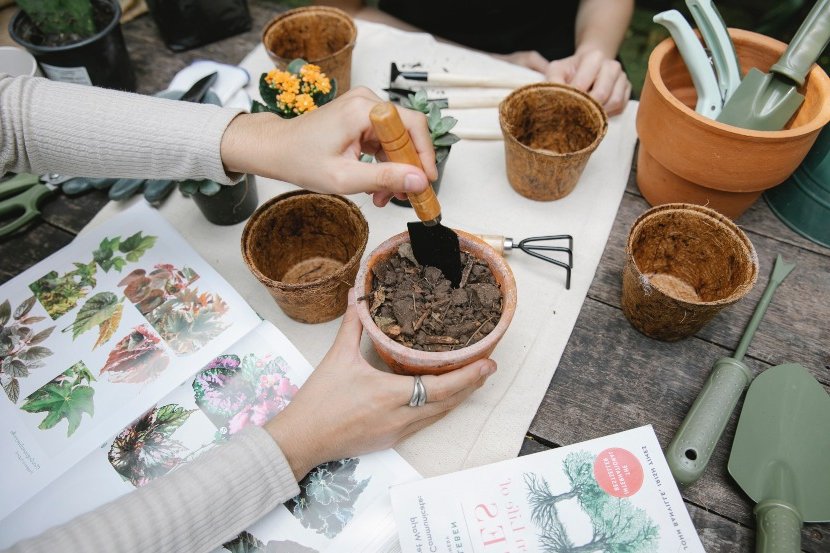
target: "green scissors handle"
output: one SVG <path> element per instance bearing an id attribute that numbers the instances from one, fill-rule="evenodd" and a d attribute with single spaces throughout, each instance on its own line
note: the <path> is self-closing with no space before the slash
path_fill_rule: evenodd
<path id="1" fill-rule="evenodd" d="M 0 227 L 0 237 L 6 236 L 18 230 L 40 215 L 38 204 L 44 197 L 51 193 L 54 188 L 41 183 L 38 175 L 24 174 L 20 174 L 0 184 L 0 198 L 6 198 L 0 202 L 0 220 L 4 220 L 14 213 L 22 214 L 10 222 Z"/>

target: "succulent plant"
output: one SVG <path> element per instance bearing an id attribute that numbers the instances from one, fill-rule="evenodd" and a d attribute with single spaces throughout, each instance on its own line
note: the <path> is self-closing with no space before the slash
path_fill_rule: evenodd
<path id="1" fill-rule="evenodd" d="M 406 107 L 426 114 L 430 133 L 436 155 L 436 163 L 440 163 L 449 153 L 450 147 L 461 139 L 458 136 L 450 132 L 457 123 L 457 119 L 450 116 L 441 116 L 441 105 L 437 102 L 429 100 L 425 89 L 420 89 L 410 96 L 401 103 Z"/>
<path id="2" fill-rule="evenodd" d="M 93 16 L 92 0 L 18 0 L 19 7 L 26 13 L 37 28 L 45 35 L 57 35 L 67 37 L 75 37 L 79 40 L 93 35 L 96 31 Z"/>

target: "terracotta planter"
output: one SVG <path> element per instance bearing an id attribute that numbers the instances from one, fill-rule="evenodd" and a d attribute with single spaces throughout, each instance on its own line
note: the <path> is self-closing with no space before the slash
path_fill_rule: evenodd
<path id="1" fill-rule="evenodd" d="M 653 206 L 668 202 L 683 202 L 707 205 L 732 218 L 736 218 L 755 201 L 762 191 L 782 182 L 793 172 L 806 155 L 821 129 L 830 119 L 830 79 L 820 67 L 814 66 L 808 75 L 804 86 L 805 102 L 784 131 L 754 131 L 720 123 L 694 112 L 696 94 L 688 71 L 672 39 L 665 39 L 650 54 L 647 74 L 637 116 L 637 129 L 640 140 L 637 181 L 643 195 Z M 753 66 L 766 72 L 785 50 L 785 44 L 766 36 L 742 30 L 729 29 L 744 73 Z"/>
<path id="2" fill-rule="evenodd" d="M 470 234 L 456 230 L 459 236 L 461 249 L 466 252 L 487 263 L 501 289 L 503 300 L 502 315 L 494 329 L 484 338 L 472 345 L 452 351 L 444 352 L 429 352 L 412 349 L 396 342 L 384 334 L 377 326 L 370 315 L 368 302 L 362 301 L 357 304 L 358 314 L 364 327 L 381 359 L 396 373 L 410 375 L 441 374 L 454 370 L 477 360 L 489 357 L 509 326 L 516 308 L 517 295 L 516 284 L 509 266 L 495 250 L 484 242 Z M 409 241 L 409 234 L 405 232 L 391 237 L 376 248 L 361 265 L 355 281 L 355 289 L 356 297 L 361 297 L 371 292 L 373 275 L 372 268 L 395 254 L 401 244 Z"/>
<path id="3" fill-rule="evenodd" d="M 507 176 L 512 187 L 520 194 L 530 199 L 543 201 L 560 199 L 570 193 L 575 187 L 590 156 L 602 140 L 607 131 L 607 116 L 601 106 L 587 94 L 569 86 L 551 83 L 535 83 L 518 88 L 505 98 L 499 105 L 499 119 L 504 139 Z"/>
<path id="4" fill-rule="evenodd" d="M 243 231 L 241 241 L 243 259 L 257 279 L 266 287 L 282 310 L 290 317 L 300 322 L 311 323 L 325 322 L 341 316 L 346 311 L 348 290 L 352 286 L 368 237 L 368 225 L 359 208 L 351 201 L 341 196 L 320 194 L 304 191 L 295 191 L 280 195 L 263 204 L 250 218 Z"/>
<path id="5" fill-rule="evenodd" d="M 621 301 L 623 313 L 632 325 L 643 334 L 659 340 L 674 341 L 693 335 L 724 308 L 735 303 L 751 290 L 757 278 L 758 262 L 753 245 L 742 231 L 724 215 L 703 206 L 674 203 L 652 208 L 639 217 L 632 226 L 627 242 Z"/>
<path id="6" fill-rule="evenodd" d="M 262 34 L 262 41 L 266 51 L 277 67 L 284 70 L 293 59 L 301 58 L 308 62 L 319 66 L 328 77 L 336 79 L 337 89 L 337 97 L 350 89 L 352 51 L 356 43 L 357 30 L 353 20 L 346 12 L 333 7 L 311 6 L 298 8 L 281 13 L 269 22 L 265 27 Z"/>

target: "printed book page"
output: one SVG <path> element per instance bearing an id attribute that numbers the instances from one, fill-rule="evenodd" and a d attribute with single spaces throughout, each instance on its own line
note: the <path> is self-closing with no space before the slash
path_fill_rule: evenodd
<path id="1" fill-rule="evenodd" d="M 90 453 L 216 356 L 258 325 L 261 319 L 219 274 L 210 267 L 158 213 L 141 202 L 105 224 L 76 238 L 71 244 L 0 287 L 0 451 L 0 521 Z"/>
<path id="2" fill-rule="evenodd" d="M 615 551 L 640 552 L 704 552 L 703 548 L 680 495 L 651 425 L 568 446 L 394 487 L 391 492 L 402 552 L 407 553 L 443 552 L 466 553 Z"/>
<path id="3" fill-rule="evenodd" d="M 287 405 L 312 371 L 312 367 L 280 331 L 265 321 L 129 424 L 39 494 L 0 523 L 0 548 L 6 547 L 102 505 L 182 466 L 251 424 L 261 425 Z M 396 542 L 396 529 L 388 491 L 390 486 L 419 479 L 419 475 L 392 449 L 368 455 L 327 463 L 316 468 L 300 484 L 301 494 L 274 510 L 217 551 L 224 552 L 289 551 L 306 553 L 329 551 L 386 551 L 390 542 Z"/>

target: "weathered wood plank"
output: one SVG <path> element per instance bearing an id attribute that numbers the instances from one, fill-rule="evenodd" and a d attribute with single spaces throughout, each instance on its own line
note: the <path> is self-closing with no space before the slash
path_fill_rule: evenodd
<path id="1" fill-rule="evenodd" d="M 79 196 L 69 197 L 61 193 L 54 194 L 52 198 L 42 204 L 41 208 L 43 219 L 52 225 L 66 232 L 73 234 L 79 233 L 102 207 L 108 202 L 107 191 L 101 190 L 94 190 Z"/>
<path id="2" fill-rule="evenodd" d="M 722 311 L 698 333 L 699 337 L 730 350 L 734 350 L 751 316 L 767 282 L 776 254 L 781 254 L 786 261 L 796 263 L 797 267 L 778 289 L 750 346 L 749 356 L 771 363 L 798 362 L 808 368 L 816 378 L 825 383 L 830 383 L 830 351 L 827 346 L 830 341 L 830 326 L 827 322 L 830 291 L 830 257 L 750 232 L 746 232 L 758 252 L 760 268 L 757 284 L 744 299 Z M 621 296 L 621 273 L 625 258 L 624 249 L 628 234 L 635 219 L 649 207 L 643 199 L 625 193 L 588 296 L 618 308 Z M 675 347 L 683 348 L 682 341 Z M 643 346 L 650 347 L 651 340 Z"/>
<path id="3" fill-rule="evenodd" d="M 547 393 L 528 432 L 547 443 L 558 445 L 574 443 L 651 423 L 663 448 L 667 446 L 702 386 L 715 359 L 730 352 L 700 338 L 692 338 L 681 343 L 664 343 L 649 339 L 632 328 L 619 309 L 587 298 Z M 728 425 L 701 480 L 682 491 L 684 498 L 695 505 L 751 528 L 754 524 L 750 501 L 729 477 L 726 466 L 740 407 L 740 403 Z M 830 541 L 823 535 L 830 532 L 830 524 L 812 526 L 802 534 L 805 551 L 825 551 Z M 756 372 L 767 365 L 748 359 L 747 364 Z"/>
<path id="4" fill-rule="evenodd" d="M 686 507 L 703 545 L 708 553 L 719 552 L 752 551 L 754 546 L 754 540 L 753 531 L 746 527 L 727 520 L 717 514 L 701 508 L 685 500 Z M 546 446 L 529 436 L 524 441 L 520 455 L 524 455 L 547 450 Z"/>
<path id="5" fill-rule="evenodd" d="M 5 282 L 67 244 L 73 239 L 74 235 L 57 228 L 39 219 L 19 232 L 0 240 L 0 259 L 3 263 L 0 267 L 0 283 Z"/>

